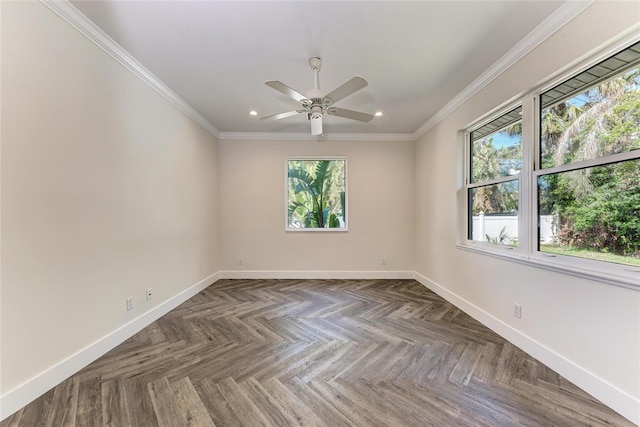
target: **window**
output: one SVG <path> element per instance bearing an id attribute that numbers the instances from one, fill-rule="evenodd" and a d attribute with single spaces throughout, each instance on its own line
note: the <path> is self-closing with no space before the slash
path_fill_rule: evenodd
<path id="1" fill-rule="evenodd" d="M 293 231 L 347 231 L 347 201 L 346 158 L 300 159 L 288 158 L 286 162 L 286 230 Z"/>
<path id="2" fill-rule="evenodd" d="M 625 58 L 637 58 L 640 53 L 629 49 L 541 94 L 539 162 L 541 166 L 537 172 L 539 217 L 550 216 L 554 233 L 549 237 L 538 236 L 538 249 L 543 252 L 600 260 L 616 263 L 640 266 L 640 69 L 637 64 L 630 67 Z"/>
<path id="3" fill-rule="evenodd" d="M 521 260 L 542 266 L 626 286 L 640 287 L 640 44 L 637 42 L 598 63 L 576 73 L 547 89 L 531 93 L 520 100 L 520 106 L 507 108 L 503 112 L 468 129 L 465 133 L 465 173 L 464 196 L 466 232 L 461 240 L 461 247 Z"/>
<path id="4" fill-rule="evenodd" d="M 468 210 L 470 217 L 468 223 L 468 239 L 496 244 L 518 246 L 518 221 L 519 181 L 522 165 L 522 108 L 518 107 L 475 130 L 470 133 L 470 184 L 468 188 Z"/>

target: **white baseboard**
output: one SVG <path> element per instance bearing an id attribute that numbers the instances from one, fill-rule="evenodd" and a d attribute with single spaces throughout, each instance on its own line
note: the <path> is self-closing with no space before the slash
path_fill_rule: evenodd
<path id="1" fill-rule="evenodd" d="M 418 273 L 410 271 L 256 271 L 228 270 L 213 274 L 86 347 L 0 397 L 0 421 L 6 418 L 86 366 L 136 333 L 210 285 L 220 279 L 415 279 L 423 285 L 459 308 L 512 343 L 553 369 L 634 423 L 640 424 L 640 400 L 619 389 L 557 353 L 438 284 Z"/>
<path id="2" fill-rule="evenodd" d="M 263 271 L 253 270 L 228 270 L 226 271 L 220 271 L 220 279 L 346 279 L 360 279 L 364 280 L 369 279 L 414 279 L 414 271 L 289 271 L 261 270 Z"/>
<path id="3" fill-rule="evenodd" d="M 117 329 L 15 388 L 0 396 L 0 421 L 6 418 L 74 374 L 150 324 L 213 283 L 222 278 L 253 279 L 414 279 L 414 272 L 409 271 L 245 271 L 223 271 L 213 274 L 164 302 L 144 313 Z"/>
<path id="4" fill-rule="evenodd" d="M 501 336 L 554 370 L 620 414 L 636 424 L 640 424 L 640 400 L 621 390 L 528 336 L 461 297 L 422 275 L 416 272 L 414 278 L 423 285 L 437 294 Z"/>
<path id="5" fill-rule="evenodd" d="M 179 305 L 192 297 L 219 279 L 219 273 L 215 273 L 144 313 L 98 340 L 39 374 L 30 380 L 0 396 L 0 421 L 6 418 L 80 370 Z"/>

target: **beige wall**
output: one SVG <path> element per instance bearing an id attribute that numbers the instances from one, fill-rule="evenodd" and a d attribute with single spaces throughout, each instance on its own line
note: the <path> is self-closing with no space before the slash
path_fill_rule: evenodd
<path id="1" fill-rule="evenodd" d="M 456 249 L 457 131 L 521 92 L 529 90 L 548 76 L 640 21 L 640 2 L 597 2 L 441 122 L 420 139 L 416 147 L 416 228 L 415 241 L 416 271 L 447 290 L 518 331 L 562 358 L 636 399 L 640 399 L 640 292 L 591 281 Z M 522 319 L 513 318 L 512 311 L 514 301 L 522 305 Z"/>
<path id="2" fill-rule="evenodd" d="M 209 134 L 40 3 L 2 2 L 1 220 L 1 331 L 0 396 L 215 272 L 365 272 L 416 271 L 541 345 L 636 399 L 640 396 L 640 293 L 456 249 L 456 132 L 499 104 L 532 86 L 639 20 L 638 2 L 595 4 L 414 143 L 370 141 L 217 141 Z M 348 160 L 349 204 L 349 233 L 300 233 L 284 231 L 284 158 L 288 156 L 346 156 Z M 510 315 L 513 301 L 523 305 L 523 318 L 517 321 Z M 154 302 L 144 303 L 144 289 L 154 288 Z M 127 296 L 137 299 L 133 312 L 124 311 Z"/>
<path id="3" fill-rule="evenodd" d="M 231 141 L 220 141 L 220 219 L 221 269 L 228 270 L 277 271 L 413 271 L 413 142 L 345 141 Z M 349 232 L 285 232 L 285 160 L 286 156 L 347 156 Z M 236 264 L 239 257 L 243 258 L 243 265 Z M 387 259 L 387 266 L 381 263 L 382 258 Z"/>
<path id="4" fill-rule="evenodd" d="M 217 150 L 215 138 L 39 2 L 2 2 L 2 127 L 1 132 L 2 338 L 1 394 L 39 374 L 155 306 L 219 270 L 217 263 Z M 125 311 L 125 298 L 133 296 L 137 305 L 133 311 Z M 153 287 L 153 302 L 144 302 L 144 290 Z"/>

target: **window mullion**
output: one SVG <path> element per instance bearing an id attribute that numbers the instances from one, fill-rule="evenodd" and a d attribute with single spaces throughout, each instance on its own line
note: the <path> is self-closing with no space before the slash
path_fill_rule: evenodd
<path id="1" fill-rule="evenodd" d="M 469 184 L 468 185 L 468 189 L 498 184 L 515 180 L 519 180 L 522 174 L 520 173 L 518 174 L 510 175 L 489 180 L 486 180 Z"/>
<path id="2" fill-rule="evenodd" d="M 640 158 L 640 150 L 634 150 L 595 158 L 578 162 L 570 163 L 563 165 L 538 170 L 535 172 L 536 176 L 553 174 L 572 171 L 575 170 L 579 170 L 602 165 Z"/>

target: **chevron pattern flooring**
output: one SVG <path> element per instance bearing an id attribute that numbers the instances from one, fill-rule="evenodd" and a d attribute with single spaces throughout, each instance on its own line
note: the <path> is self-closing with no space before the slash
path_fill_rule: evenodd
<path id="1" fill-rule="evenodd" d="M 71 426 L 391 426 L 629 426 L 633 425 L 541 363 L 509 343 L 414 280 L 220 280 L 1 423 L 0 427 Z"/>

